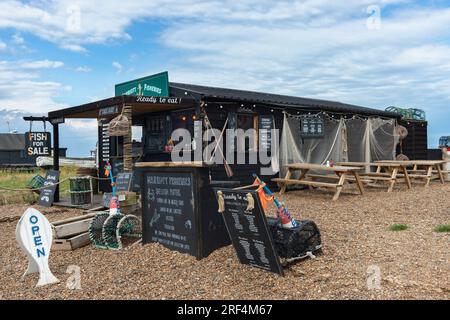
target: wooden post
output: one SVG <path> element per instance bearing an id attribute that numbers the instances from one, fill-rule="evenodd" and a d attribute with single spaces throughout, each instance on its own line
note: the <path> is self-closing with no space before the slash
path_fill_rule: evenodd
<path id="1" fill-rule="evenodd" d="M 124 136 L 123 143 L 123 148 L 124 168 L 124 172 L 131 172 L 132 170 L 133 165 L 132 152 L 132 107 L 130 106 L 124 106 L 122 112 L 123 116 L 127 117 L 129 122 L 129 126 L 128 133 Z"/>
<path id="2" fill-rule="evenodd" d="M 53 168 L 55 171 L 59 171 L 59 125 L 57 124 L 53 124 Z M 60 191 L 59 184 L 58 184 L 55 191 L 54 198 L 54 202 L 59 202 L 60 198 Z"/>

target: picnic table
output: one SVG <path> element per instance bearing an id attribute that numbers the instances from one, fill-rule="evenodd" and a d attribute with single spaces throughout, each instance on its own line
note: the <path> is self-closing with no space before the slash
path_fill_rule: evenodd
<path id="1" fill-rule="evenodd" d="M 362 169 L 366 168 L 375 167 L 376 168 L 375 172 L 366 172 L 360 174 L 362 181 L 366 182 L 371 186 L 379 186 L 372 183 L 374 182 L 384 182 L 388 183 L 388 187 L 387 192 L 392 192 L 396 183 L 403 178 L 409 190 L 412 188 L 410 177 L 410 175 L 408 172 L 407 167 L 404 163 L 397 161 L 387 162 L 377 161 L 373 163 L 361 162 L 340 162 L 336 164 L 343 166 L 359 167 Z"/>
<path id="2" fill-rule="evenodd" d="M 416 179 L 422 179 L 426 187 L 429 186 L 433 173 L 433 169 L 437 174 L 442 184 L 445 184 L 444 176 L 442 168 L 443 164 L 447 162 L 446 160 L 410 160 L 406 161 L 384 160 L 376 161 L 376 163 L 396 163 L 406 167 L 414 167 L 408 174 L 409 178 Z M 419 167 L 423 167 L 423 170 L 418 170 Z"/>
<path id="3" fill-rule="evenodd" d="M 350 177 L 355 181 L 358 187 L 360 194 L 364 195 L 364 188 L 359 173 L 362 169 L 361 167 L 341 166 L 338 165 L 330 167 L 325 165 L 305 163 L 295 163 L 284 166 L 287 168 L 287 172 L 284 178 L 276 178 L 271 180 L 278 184 L 280 188 L 280 195 L 285 192 L 288 185 L 306 185 L 312 187 L 322 187 L 336 189 L 332 200 L 334 201 L 338 199 L 345 183 L 348 182 Z M 331 172 L 337 175 L 337 182 L 321 182 L 313 180 L 307 173 L 311 170 L 317 170 Z M 293 179 L 292 176 L 296 171 L 300 171 L 300 175 L 298 179 Z"/>

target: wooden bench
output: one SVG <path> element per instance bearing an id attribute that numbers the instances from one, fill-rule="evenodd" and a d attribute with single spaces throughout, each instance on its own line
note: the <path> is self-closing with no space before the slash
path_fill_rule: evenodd
<path id="1" fill-rule="evenodd" d="M 372 187 L 380 187 L 380 185 L 376 183 L 377 181 L 382 182 L 388 183 L 388 187 L 387 192 L 392 192 L 394 187 L 396 183 L 400 180 L 398 174 L 399 172 L 403 172 L 404 174 L 403 178 L 406 183 L 408 188 L 411 189 L 411 182 L 408 175 L 406 167 L 400 164 L 396 163 L 384 163 L 348 162 L 339 162 L 338 165 L 347 166 L 358 166 L 362 169 L 369 169 L 375 167 L 377 172 L 369 172 L 361 173 L 360 175 L 362 179 L 369 179 L 373 181 L 368 185 Z"/>
<path id="2" fill-rule="evenodd" d="M 339 180 L 340 178 L 339 176 L 335 175 L 329 175 L 311 174 L 307 174 L 306 177 L 310 178 L 313 180 L 317 179 L 332 180 Z M 357 181 L 356 180 L 354 177 L 350 176 L 348 176 L 346 180 L 353 183 Z M 361 182 L 368 183 L 372 182 L 371 181 L 370 179 L 364 179 L 362 175 L 360 175 L 361 179 Z"/>
<path id="3" fill-rule="evenodd" d="M 271 179 L 280 186 L 280 195 L 285 192 L 288 185 L 306 185 L 310 187 L 322 187 L 336 189 L 332 200 L 334 201 L 338 199 L 344 185 L 348 180 L 349 176 L 353 177 L 362 196 L 364 193 L 364 188 L 358 172 L 362 169 L 358 167 L 352 167 L 336 166 L 330 167 L 318 164 L 300 163 L 295 163 L 297 164 L 286 165 L 287 171 L 285 178 L 281 178 Z M 335 182 L 323 182 L 315 181 L 309 176 L 307 174 L 309 170 L 313 170 L 330 172 L 334 172 L 336 175 Z M 292 175 L 297 171 L 300 171 L 300 177 L 297 179 L 292 179 Z"/>
<path id="4" fill-rule="evenodd" d="M 434 169 L 437 173 L 441 183 L 443 184 L 445 183 L 443 174 L 442 165 L 448 161 L 442 160 L 421 160 L 403 161 L 385 160 L 382 161 L 378 161 L 375 163 L 394 163 L 399 165 L 404 168 L 409 167 L 413 167 L 414 172 L 411 176 L 405 169 L 403 173 L 405 178 L 409 180 L 410 175 L 413 179 L 423 179 L 425 187 L 429 186 L 432 179 L 433 171 Z M 423 167 L 425 171 L 417 172 L 419 167 Z"/>

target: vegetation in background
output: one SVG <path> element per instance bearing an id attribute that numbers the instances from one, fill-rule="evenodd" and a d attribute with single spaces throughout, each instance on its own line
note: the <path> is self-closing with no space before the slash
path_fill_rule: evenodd
<path id="1" fill-rule="evenodd" d="M 389 230 L 394 231 L 402 231 L 408 229 L 408 225 L 406 224 L 394 224 L 389 227 Z"/>
<path id="2" fill-rule="evenodd" d="M 441 224 L 443 225 L 438 225 L 438 226 L 434 228 L 434 231 L 439 233 L 443 233 L 450 232 L 450 224 Z"/>
<path id="3" fill-rule="evenodd" d="M 27 185 L 34 176 L 39 174 L 45 178 L 46 170 L 38 168 L 32 171 L 28 171 L 24 172 L 7 170 L 0 170 L 0 187 L 11 189 L 27 189 Z M 0 205 L 16 203 L 20 203 L 33 204 L 37 199 L 37 193 L 30 191 L 13 191 L 2 189 L 0 189 Z M 68 167 L 61 167 L 60 181 L 70 177 L 76 176 L 77 167 L 73 166 Z M 69 182 L 68 180 L 60 184 L 60 191 L 63 196 L 69 194 Z"/>

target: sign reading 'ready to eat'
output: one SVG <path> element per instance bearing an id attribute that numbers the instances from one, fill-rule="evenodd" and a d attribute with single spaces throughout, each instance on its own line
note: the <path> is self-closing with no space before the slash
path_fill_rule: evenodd
<path id="1" fill-rule="evenodd" d="M 25 135 L 26 152 L 28 156 L 46 156 L 51 155 L 51 137 L 50 132 L 26 132 Z"/>

